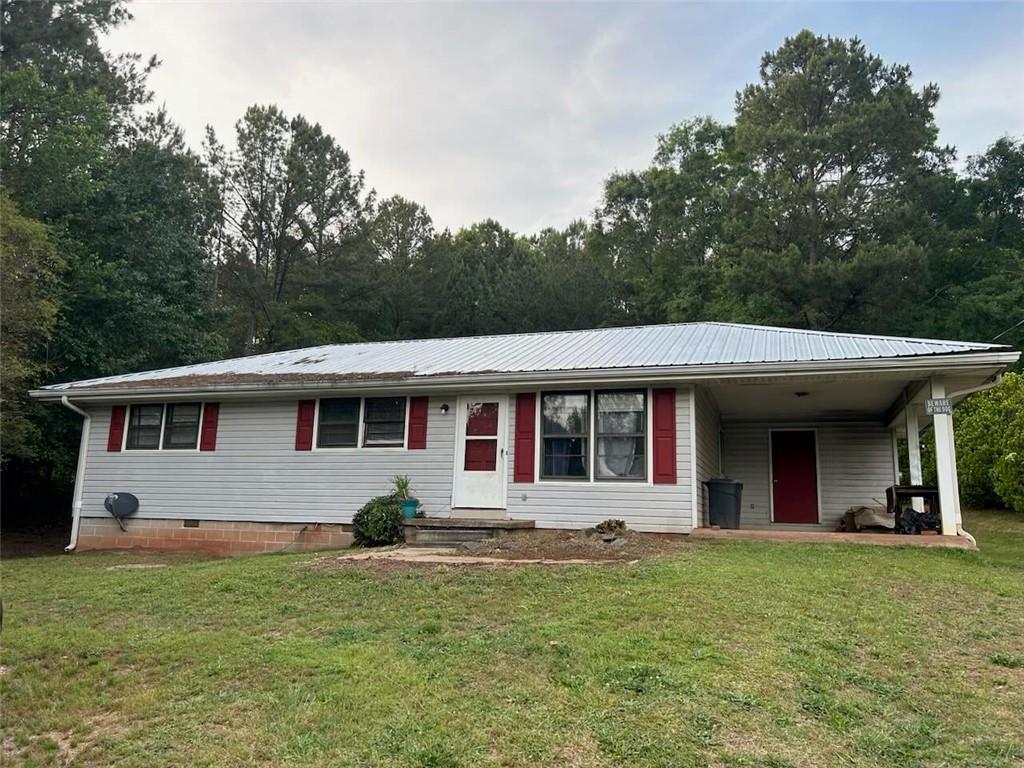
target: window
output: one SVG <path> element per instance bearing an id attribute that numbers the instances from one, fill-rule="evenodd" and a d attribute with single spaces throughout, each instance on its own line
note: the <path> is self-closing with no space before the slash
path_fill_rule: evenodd
<path id="1" fill-rule="evenodd" d="M 198 446 L 203 407 L 203 403 L 171 403 L 167 404 L 135 404 L 130 407 L 125 444 L 125 450 L 196 450 Z"/>
<path id="2" fill-rule="evenodd" d="M 358 445 L 360 398 L 339 398 L 335 399 L 322 399 L 320 403 L 317 436 L 317 447 L 354 447 Z"/>
<path id="3" fill-rule="evenodd" d="M 164 407 L 162 404 L 131 405 L 125 448 L 131 450 L 154 450 L 159 449 Z"/>
<path id="4" fill-rule="evenodd" d="M 645 390 L 570 392 L 541 393 L 541 436 L 542 442 L 541 479 L 596 481 L 642 481 L 647 479 L 647 394 Z"/>
<path id="5" fill-rule="evenodd" d="M 646 393 L 642 391 L 597 392 L 596 397 L 596 448 L 595 475 L 597 479 L 623 479 L 642 480 L 646 478 Z"/>
<path id="6" fill-rule="evenodd" d="M 364 422 L 363 445 L 369 447 L 403 446 L 405 441 L 405 421 L 406 397 L 389 397 L 387 398 L 365 398 L 363 422 Z"/>
<path id="7" fill-rule="evenodd" d="M 162 444 L 164 449 L 196 449 L 198 440 L 202 407 L 201 403 L 176 403 L 166 405 L 166 417 Z"/>
<path id="8" fill-rule="evenodd" d="M 590 428 L 589 405 L 589 393 L 542 393 L 542 423 L 543 457 L 541 472 L 542 478 L 584 480 L 589 479 L 589 434 Z"/>

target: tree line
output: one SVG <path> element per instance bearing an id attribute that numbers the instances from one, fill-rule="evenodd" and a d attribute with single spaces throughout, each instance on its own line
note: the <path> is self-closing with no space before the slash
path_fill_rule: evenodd
<path id="1" fill-rule="evenodd" d="M 5 500 L 64 492 L 71 478 L 77 423 L 59 411 L 29 403 L 24 392 L 40 384 L 325 343 L 576 328 L 709 319 L 825 329 L 1024 343 L 1024 142 L 997 136 L 986 152 L 958 166 L 954 148 L 939 145 L 934 115 L 940 88 L 914 85 L 910 67 L 883 62 L 856 39 L 836 39 L 802 31 L 764 55 L 757 77 L 737 94 L 732 123 L 697 116 L 666 128 L 648 168 L 609 175 L 598 210 L 561 228 L 525 235 L 488 220 L 454 230 L 436 228 L 425 206 L 400 196 L 381 199 L 343 146 L 312 119 L 263 104 L 247 108 L 228 137 L 208 129 L 201 147 L 190 148 L 168 112 L 154 106 L 146 78 L 160 62 L 137 55 L 111 56 L 100 47 L 101 34 L 131 20 L 123 0 L 3 0 L 0 51 L 0 149 L 3 279 L 3 467 Z"/>

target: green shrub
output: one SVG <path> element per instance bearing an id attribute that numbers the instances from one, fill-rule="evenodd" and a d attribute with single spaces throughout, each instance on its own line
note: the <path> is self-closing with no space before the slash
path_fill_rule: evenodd
<path id="1" fill-rule="evenodd" d="M 402 518 L 400 500 L 395 493 L 384 496 L 380 496 L 370 500 L 353 516 L 353 532 L 355 544 L 359 546 L 385 546 L 395 544 L 402 540 Z"/>
<path id="2" fill-rule="evenodd" d="M 1024 513 L 1024 376 L 1008 372 L 998 387 L 971 396 L 957 408 L 954 418 L 958 476 L 962 499 L 966 506 L 979 507 L 1004 506 Z M 926 437 L 923 441 L 923 460 L 926 466 L 926 482 L 934 483 L 934 442 Z"/>

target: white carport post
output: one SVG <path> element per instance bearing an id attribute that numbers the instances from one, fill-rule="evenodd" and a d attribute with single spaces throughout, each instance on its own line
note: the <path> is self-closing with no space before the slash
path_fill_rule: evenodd
<path id="1" fill-rule="evenodd" d="M 952 414 L 935 413 L 933 417 L 933 424 L 941 517 L 942 535 L 957 536 L 957 527 L 961 517 Z M 932 378 L 930 382 L 930 395 L 932 399 L 942 399 L 946 397 L 945 383 L 941 379 Z"/>
<path id="2" fill-rule="evenodd" d="M 909 477 L 911 485 L 923 485 L 918 415 L 915 404 L 908 401 L 904 410 L 905 416 L 909 466 Z M 923 499 L 915 496 L 912 500 L 912 507 L 918 512 L 923 512 Z"/>

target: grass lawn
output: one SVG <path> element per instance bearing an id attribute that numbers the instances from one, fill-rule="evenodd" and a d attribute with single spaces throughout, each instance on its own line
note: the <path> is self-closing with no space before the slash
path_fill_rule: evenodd
<path id="1" fill-rule="evenodd" d="M 710 541 L 681 543 L 674 557 L 612 566 L 481 568 L 310 568 L 310 554 L 211 561 L 158 555 L 95 554 L 10 560 L 3 563 L 2 730 L 6 765 L 220 766 L 225 765 L 354 766 L 1017 766 L 1024 764 L 1024 517 L 975 512 L 966 520 L 982 551 Z M 159 569 L 109 569 L 125 563 L 167 563 Z"/>

